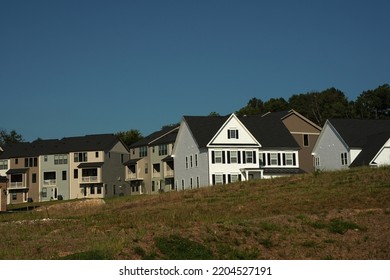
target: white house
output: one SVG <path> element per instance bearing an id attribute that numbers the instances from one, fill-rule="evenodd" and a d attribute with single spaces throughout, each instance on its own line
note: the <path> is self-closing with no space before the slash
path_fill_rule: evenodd
<path id="1" fill-rule="evenodd" d="M 336 170 L 345 169 L 350 167 L 363 166 L 378 166 L 390 164 L 390 120 L 369 120 L 347 119 L 332 119 L 326 121 L 318 140 L 313 150 L 314 161 L 316 170 Z"/>
<path id="2" fill-rule="evenodd" d="M 289 175 L 302 172 L 299 167 L 299 146 L 280 119 L 274 118 L 263 118 L 262 116 L 238 117 L 234 114 L 228 116 L 209 116 L 205 117 L 193 116 L 184 116 L 176 140 L 173 154 L 175 165 L 175 184 L 177 189 L 188 189 L 247 180 Z"/>

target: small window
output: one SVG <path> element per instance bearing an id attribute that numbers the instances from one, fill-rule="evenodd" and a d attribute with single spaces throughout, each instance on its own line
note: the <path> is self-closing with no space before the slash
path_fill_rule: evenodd
<path id="1" fill-rule="evenodd" d="M 47 188 L 43 187 L 45 188 L 42 188 L 42 198 L 47 198 Z"/>
<path id="2" fill-rule="evenodd" d="M 93 194 L 95 194 L 95 187 L 93 186 L 91 186 L 90 191 L 91 196 Z"/>
<path id="3" fill-rule="evenodd" d="M 315 157 L 315 166 L 318 166 L 316 167 L 320 166 L 320 157 Z"/>
<path id="4" fill-rule="evenodd" d="M 215 162 L 216 163 L 222 163 L 222 151 L 215 151 L 215 155 L 214 153 L 215 159 L 214 158 Z"/>
<path id="5" fill-rule="evenodd" d="M 193 155 L 190 155 L 190 168 L 193 168 Z"/>
<path id="6" fill-rule="evenodd" d="M 341 153 L 341 165 L 344 166 L 348 164 L 347 155 L 347 153 Z"/>
<path id="7" fill-rule="evenodd" d="M 18 165 L 19 161 L 18 159 L 15 159 L 15 164 Z"/>
<path id="8" fill-rule="evenodd" d="M 188 169 L 189 167 L 188 156 L 186 156 L 185 161 L 185 168 Z"/>
<path id="9" fill-rule="evenodd" d="M 246 159 L 246 163 L 253 163 L 253 152 L 251 151 L 246 151 L 245 154 Z"/>
<path id="10" fill-rule="evenodd" d="M 48 160 L 48 156 L 46 154 L 44 157 L 44 162 L 47 162 Z"/>
<path id="11" fill-rule="evenodd" d="M 62 171 L 62 180 L 65 180 L 63 181 L 67 180 L 67 171 Z"/>
<path id="12" fill-rule="evenodd" d="M 95 152 L 95 157 L 98 158 L 99 156 L 99 152 L 97 152 L 99 151 Z"/>
<path id="13" fill-rule="evenodd" d="M 16 193 L 12 193 L 12 200 L 17 200 L 17 194 Z"/>
<path id="14" fill-rule="evenodd" d="M 278 165 L 278 154 L 276 153 L 271 153 L 270 156 L 270 165 Z"/>
<path id="15" fill-rule="evenodd" d="M 309 145 L 309 135 L 308 134 L 304 134 L 303 137 L 303 143 L 304 147 L 308 147 Z"/>
<path id="16" fill-rule="evenodd" d="M 37 175 L 38 174 L 34 173 L 32 175 L 32 183 L 36 183 L 37 181 Z"/>
<path id="17" fill-rule="evenodd" d="M 223 174 L 216 174 L 215 177 L 215 185 L 223 184 Z"/>
<path id="18" fill-rule="evenodd" d="M 198 167 L 198 154 L 195 154 L 195 167 Z"/>
<path id="19" fill-rule="evenodd" d="M 74 179 L 78 179 L 78 169 L 74 169 Z"/>
<path id="20" fill-rule="evenodd" d="M 97 194 L 102 194 L 102 187 L 101 186 L 97 186 Z"/>
<path id="21" fill-rule="evenodd" d="M 236 151 L 230 151 L 230 163 L 237 163 L 238 161 L 238 152 Z"/>
<path id="22" fill-rule="evenodd" d="M 237 139 L 239 138 L 239 134 L 237 129 L 229 129 L 228 132 L 228 139 Z"/>
<path id="23" fill-rule="evenodd" d="M 200 186 L 200 179 L 198 176 L 197 178 L 196 181 L 197 179 L 196 184 L 197 188 L 201 187 Z"/>
<path id="24" fill-rule="evenodd" d="M 286 165 L 288 166 L 292 166 L 293 164 L 293 154 L 291 153 L 286 153 L 285 155 Z"/>

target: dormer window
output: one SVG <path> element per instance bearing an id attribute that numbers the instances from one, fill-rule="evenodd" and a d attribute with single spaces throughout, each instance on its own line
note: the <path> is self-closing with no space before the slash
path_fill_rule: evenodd
<path id="1" fill-rule="evenodd" d="M 229 129 L 228 132 L 228 139 L 238 139 L 239 137 L 239 133 L 237 129 Z"/>

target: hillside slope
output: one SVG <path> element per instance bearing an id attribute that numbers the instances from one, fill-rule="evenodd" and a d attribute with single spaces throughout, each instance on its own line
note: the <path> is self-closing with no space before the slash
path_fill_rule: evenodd
<path id="1" fill-rule="evenodd" d="M 313 174 L 284 178 L 246 182 L 191 191 L 168 193 L 155 196 L 125 197 L 108 200 L 104 203 L 66 202 L 50 206 L 43 204 L 35 211 L 0 215 L 0 234 L 2 238 L 0 245 L 0 259 L 212 259 L 390 259 L 390 167 L 375 169 L 356 169 L 340 172 Z"/>

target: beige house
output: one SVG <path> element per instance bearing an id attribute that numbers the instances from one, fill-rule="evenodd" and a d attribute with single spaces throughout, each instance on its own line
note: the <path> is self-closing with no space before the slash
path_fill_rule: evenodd
<path id="1" fill-rule="evenodd" d="M 173 159 L 170 157 L 172 153 L 173 147 L 178 131 L 178 127 L 170 127 L 153 133 L 134 144 L 130 146 L 130 160 L 125 163 L 125 174 L 126 182 L 130 185 L 132 194 L 155 194 L 162 191 L 170 191 L 174 189 L 174 170 Z"/>

